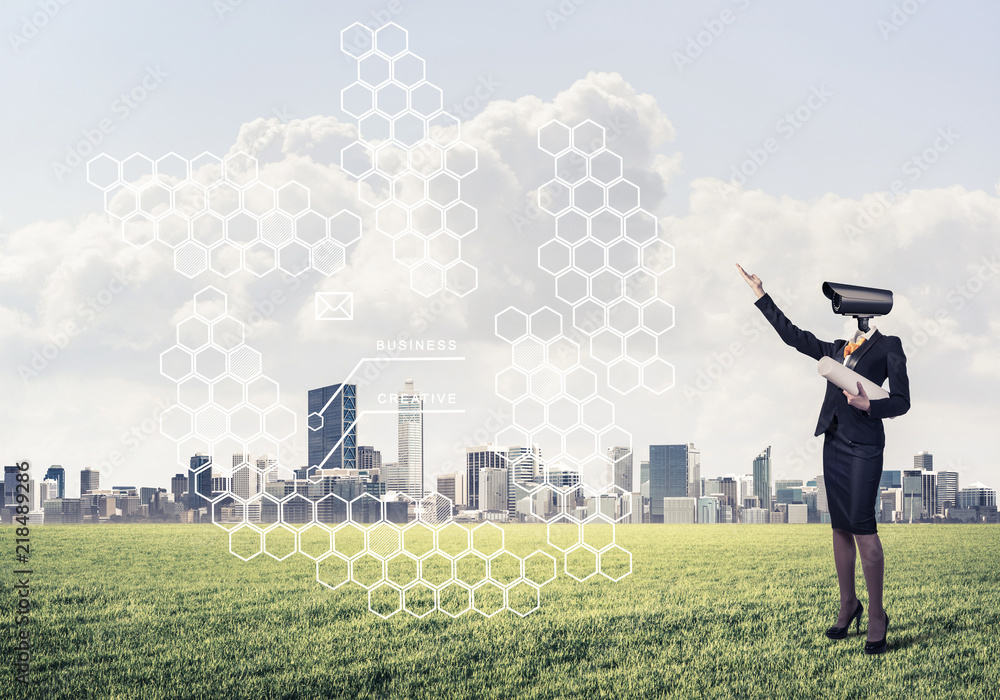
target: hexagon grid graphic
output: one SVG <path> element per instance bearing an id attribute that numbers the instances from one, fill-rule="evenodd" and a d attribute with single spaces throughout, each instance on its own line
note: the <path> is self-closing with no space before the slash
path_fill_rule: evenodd
<path id="1" fill-rule="evenodd" d="M 329 277 L 345 267 L 347 248 L 361 239 L 361 218 L 346 209 L 328 217 L 317 211 L 309 188 L 293 180 L 275 187 L 263 180 L 255 157 L 239 151 L 222 158 L 207 152 L 189 160 L 172 153 L 154 161 L 138 152 L 120 161 L 102 153 L 87 163 L 87 181 L 102 191 L 105 212 L 130 246 L 141 248 L 155 242 L 172 250 L 175 270 L 190 279 L 210 271 L 227 278 L 239 270 L 247 270 L 260 278 L 276 269 L 296 277 L 311 267 Z"/>
<path id="2" fill-rule="evenodd" d="M 554 159 L 554 177 L 538 188 L 538 207 L 555 218 L 554 237 L 538 248 L 538 266 L 554 276 L 556 296 L 572 308 L 572 325 L 588 338 L 590 355 L 606 368 L 607 385 L 623 395 L 641 387 L 660 395 L 674 386 L 674 366 L 662 357 L 665 335 L 674 325 L 674 307 L 660 298 L 660 277 L 674 267 L 674 247 L 662 239 L 657 218 L 640 207 L 640 188 L 623 176 L 623 158 L 606 147 L 604 127 L 588 119 L 571 128 L 553 119 L 538 130 L 538 148 Z"/>
<path id="3" fill-rule="evenodd" d="M 161 432 L 178 444 L 178 461 L 188 467 L 190 455 L 205 454 L 200 464 L 191 464 L 196 491 L 214 524 L 228 533 L 230 553 L 246 562 L 263 554 L 281 562 L 299 553 L 315 563 L 317 582 L 334 590 L 350 582 L 366 593 L 370 613 L 386 618 L 404 612 L 420 619 L 437 610 L 453 618 L 473 610 L 490 617 L 504 610 L 524 617 L 540 607 L 540 589 L 556 576 L 540 576 L 533 565 L 556 559 L 540 549 L 522 559 L 506 548 L 504 530 L 490 521 L 468 528 L 452 520 L 452 501 L 435 492 L 412 504 L 415 518 L 408 522 L 392 521 L 387 503 L 365 492 L 348 501 L 301 474 L 279 480 L 282 442 L 296 433 L 296 415 L 280 404 L 279 385 L 264 374 L 261 354 L 245 343 L 244 325 L 229 313 L 227 294 L 210 285 L 194 295 L 192 310 L 176 325 L 176 342 L 160 354 L 160 373 L 176 385 L 177 403 L 161 413 Z"/>
<path id="4" fill-rule="evenodd" d="M 162 413 L 160 430 L 178 444 L 178 460 L 186 466 L 192 454 L 206 455 L 192 467 L 192 487 L 215 525 L 227 531 L 230 553 L 246 562 L 263 554 L 281 562 L 299 553 L 315 564 L 317 582 L 333 590 L 352 583 L 366 596 L 369 612 L 384 618 L 405 613 L 420 619 L 436 611 L 454 618 L 473 610 L 488 618 L 505 610 L 522 617 L 540 608 L 542 588 L 563 572 L 580 582 L 598 575 L 615 582 L 631 573 L 632 555 L 616 541 L 616 526 L 630 518 L 630 500 L 612 485 L 596 489 L 579 478 L 587 470 L 614 468 L 611 446 L 631 445 L 631 436 L 615 426 L 614 405 L 596 394 L 596 375 L 580 363 L 580 346 L 563 333 L 562 316 L 546 307 L 529 316 L 511 308 L 497 316 L 497 334 L 511 342 L 511 365 L 497 376 L 497 393 L 511 402 L 520 439 L 509 444 L 545 445 L 545 467 L 538 452 L 512 460 L 520 509 L 546 526 L 548 547 L 519 558 L 507 548 L 504 529 L 489 521 L 469 527 L 454 521 L 451 500 L 435 492 L 404 508 L 413 518 L 365 491 L 348 500 L 301 475 L 278 480 L 282 442 L 296 433 L 296 415 L 280 404 L 279 385 L 264 374 L 261 354 L 246 344 L 243 324 L 229 314 L 227 295 L 210 285 L 194 295 L 192 312 L 176 324 L 176 342 L 160 354 L 160 372 L 176 384 L 177 403 Z M 477 229 L 477 210 L 461 200 L 463 179 L 477 169 L 477 151 L 461 141 L 459 120 L 442 109 L 442 91 L 426 80 L 424 60 L 408 50 L 408 32 L 391 22 L 374 31 L 358 23 L 341 32 L 341 49 L 357 61 L 357 80 L 341 92 L 342 108 L 357 120 L 359 139 L 341 151 L 342 168 L 358 181 L 358 197 L 374 209 L 375 228 L 392 239 L 394 258 L 409 269 L 411 288 L 426 297 L 447 290 L 462 297 L 477 288 L 477 270 L 462 259 L 462 240 Z M 256 159 L 242 152 L 219 158 L 207 153 L 189 161 L 172 153 L 154 162 L 139 153 L 119 162 L 103 154 L 88 162 L 88 180 L 104 193 L 104 207 L 131 246 L 142 247 L 155 241 L 173 250 L 176 271 L 191 278 L 210 270 L 226 277 L 241 269 L 262 276 L 277 268 L 295 276 L 311 266 L 329 276 L 344 267 L 347 247 L 361 238 L 361 218 L 345 210 L 327 218 L 314 210 L 309 189 L 293 181 L 274 188 L 260 179 Z M 555 158 L 573 149 L 586 157 L 548 192 L 566 216 L 553 240 L 568 247 L 539 250 L 540 263 L 567 254 L 556 281 L 560 296 L 585 294 L 574 306 L 574 324 L 597 308 L 603 316 L 599 328 L 587 335 L 591 351 L 611 372 L 656 390 L 659 337 L 673 325 L 672 308 L 657 299 L 655 274 L 673 250 L 658 240 L 655 220 L 638 208 L 638 191 L 621 177 L 621 162 L 584 122 Z"/>
<path id="5" fill-rule="evenodd" d="M 265 486 L 281 467 L 281 445 L 296 433 L 296 414 L 281 404 L 279 385 L 263 373 L 262 354 L 245 343 L 243 324 L 228 313 L 227 295 L 211 285 L 194 294 L 192 312 L 176 325 L 176 342 L 160 355 L 160 374 L 176 383 L 177 401 L 160 415 L 161 433 L 177 442 L 179 463 L 195 469 L 195 493 L 208 508 L 213 523 L 230 533 L 230 552 L 246 560 L 265 552 L 280 561 L 298 550 L 296 531 L 285 524 L 290 521 L 298 527 L 303 507 L 308 513 L 312 505 L 288 502 L 298 496 L 272 493 Z M 259 538 L 262 547 L 254 547 L 252 553 L 237 544 Z M 188 461 L 199 453 L 205 456 L 199 466 Z M 293 517 L 280 517 L 285 511 Z"/>
<path id="6" fill-rule="evenodd" d="M 425 61 L 409 50 L 407 30 L 391 22 L 375 30 L 357 22 L 341 31 L 341 49 L 357 61 L 357 80 L 341 90 L 341 109 L 356 120 L 359 138 L 341 151 L 341 167 L 358 182 L 358 198 L 374 209 L 376 229 L 393 240 L 393 258 L 408 269 L 411 289 L 427 298 L 445 289 L 461 297 L 478 288 L 477 269 L 462 259 L 462 240 L 477 229 L 478 211 L 462 200 L 462 180 L 477 169 L 477 150 L 460 140 L 460 121 L 442 108 L 442 90 L 426 79 Z"/>
<path id="7" fill-rule="evenodd" d="M 495 335 L 511 344 L 511 363 L 496 376 L 496 395 L 512 404 L 513 425 L 495 436 L 495 444 L 528 444 L 533 447 L 507 467 L 514 470 L 513 484 L 518 508 L 528 519 L 546 524 L 547 544 L 563 554 L 563 571 L 580 582 L 598 573 L 616 582 L 631 572 L 631 554 L 616 542 L 616 524 L 631 520 L 630 495 L 614 485 L 615 463 L 631 454 L 632 436 L 615 425 L 615 405 L 597 394 L 597 375 L 581 364 L 578 344 L 563 334 L 563 317 L 550 307 L 542 307 L 530 315 L 510 306 L 495 316 Z M 600 567 L 600 554 L 613 551 L 628 559 L 628 571 L 614 576 Z"/>

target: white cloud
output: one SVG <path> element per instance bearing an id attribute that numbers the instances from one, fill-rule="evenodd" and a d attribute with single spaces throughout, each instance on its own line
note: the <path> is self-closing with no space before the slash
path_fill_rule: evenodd
<path id="1" fill-rule="evenodd" d="M 588 118 L 608 126 L 609 147 L 623 156 L 627 175 L 643 185 L 643 207 L 658 212 L 669 187 L 681 172 L 681 155 L 662 152 L 675 135 L 666 113 L 647 95 L 638 94 L 619 75 L 592 73 L 546 103 L 532 96 L 492 103 L 462 127 L 463 138 L 479 150 L 479 169 L 464 185 L 464 198 L 479 209 L 479 229 L 463 242 L 463 256 L 479 269 L 479 291 L 440 308 L 410 290 L 405 269 L 391 260 L 392 242 L 375 231 L 371 209 L 357 201 L 356 184 L 338 169 L 339 151 L 354 139 L 354 127 L 325 116 L 292 121 L 256 120 L 243 126 L 231 151 L 245 150 L 259 157 L 263 179 L 277 185 L 294 178 L 312 189 L 314 205 L 330 215 L 345 207 L 362 215 L 365 235 L 348 253 L 348 268 L 329 279 L 312 272 L 292 281 L 275 272 L 262 280 L 241 273 L 225 281 L 210 276 L 192 282 L 174 273 L 169 251 L 156 245 L 137 251 L 123 244 L 101 215 L 74 222 L 40 222 L 13 231 L 0 244 L 0 326 L 4 373 L 0 390 L 17 400 L 5 401 L 0 421 L 13 428 L 5 441 L 11 453 L 77 470 L 122 446 L 121 434 L 149 417 L 173 386 L 157 373 L 157 361 L 194 291 L 211 282 L 229 293 L 231 313 L 251 323 L 249 342 L 264 353 L 264 372 L 281 382 L 286 404 L 297 412 L 303 429 L 306 388 L 339 381 L 360 357 L 374 355 L 375 341 L 395 338 L 400 331 L 457 340 L 467 362 L 448 373 L 429 371 L 420 382 L 457 383 L 470 412 L 428 434 L 427 477 L 460 459 L 452 447 L 484 425 L 490 409 L 505 407 L 493 393 L 493 377 L 506 360 L 506 345 L 492 337 L 494 315 L 509 304 L 531 311 L 545 304 L 564 312 L 549 275 L 537 268 L 537 247 L 552 235 L 552 218 L 540 213 L 518 228 L 511 217 L 530 212 L 535 190 L 552 175 L 551 159 L 537 149 L 536 130 L 552 118 L 571 125 Z M 677 387 L 661 396 L 606 394 L 617 403 L 619 424 L 632 432 L 641 459 L 649 442 L 696 442 L 703 450 L 702 475 L 748 472 L 754 455 L 773 443 L 776 475 L 814 476 L 821 458 L 807 449 L 824 388 L 812 361 L 785 347 L 765 324 L 733 262 L 759 274 L 794 322 L 827 340 L 843 336 L 853 324 L 834 317 L 819 289 L 824 279 L 889 287 L 897 296 L 894 311 L 876 325 L 912 346 L 910 369 L 914 410 L 890 423 L 886 469 L 905 466 L 911 454 L 924 448 L 968 464 L 968 478 L 990 479 L 999 373 L 996 369 L 1000 275 L 985 276 L 982 258 L 996 256 L 1000 217 L 997 195 L 954 187 L 909 192 L 876 218 L 857 242 L 843 232 L 877 198 L 874 192 L 857 201 L 832 194 L 804 202 L 755 190 L 737 190 L 722 198 L 718 179 L 694 179 L 686 214 L 661 217 L 663 237 L 676 247 L 676 267 L 662 277 L 662 296 L 677 308 L 677 327 L 666 336 L 663 355 L 677 367 Z M 166 439 L 155 435 L 127 453 L 113 481 L 163 484 L 178 469 Z M 81 322 L 82 332 L 25 386 L 16 373 L 68 318 Z M 314 291 L 354 291 L 356 321 L 340 324 L 314 321 Z M 101 312 L 85 320 L 79 306 L 99 294 L 121 270 L 132 280 Z M 392 428 L 369 438 L 388 453 L 395 453 Z M 698 382 L 699 372 L 719 375 L 702 391 L 684 392 Z M 958 290 L 977 278 L 976 292 L 966 299 Z"/>

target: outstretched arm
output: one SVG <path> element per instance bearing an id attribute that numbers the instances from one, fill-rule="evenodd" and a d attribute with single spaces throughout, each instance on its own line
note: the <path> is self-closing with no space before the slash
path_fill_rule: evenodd
<path id="1" fill-rule="evenodd" d="M 737 264 L 744 279 L 757 295 L 756 305 L 775 329 L 782 341 L 804 354 L 817 360 L 825 356 L 832 356 L 834 343 L 820 340 L 813 334 L 795 326 L 774 303 L 770 296 L 763 289 L 761 280 L 755 275 L 749 275 Z"/>

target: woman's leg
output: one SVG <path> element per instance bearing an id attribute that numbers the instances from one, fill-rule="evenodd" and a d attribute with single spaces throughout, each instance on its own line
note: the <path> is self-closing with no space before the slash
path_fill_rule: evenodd
<path id="1" fill-rule="evenodd" d="M 855 537 L 868 592 L 868 641 L 882 640 L 885 633 L 885 623 L 883 603 L 884 559 L 882 544 L 876 530 L 875 503 L 878 498 L 879 482 L 883 465 L 883 451 L 881 446 L 874 446 L 853 444 L 853 452 L 851 481 L 852 483 L 850 509 L 851 530 L 856 533 Z"/>
<path id="2" fill-rule="evenodd" d="M 868 641 L 877 641 L 885 637 L 885 621 L 883 603 L 884 558 L 882 546 L 878 534 L 856 535 L 855 537 L 862 562 L 862 567 L 868 592 L 869 599 Z"/>
<path id="3" fill-rule="evenodd" d="M 836 624 L 839 627 L 846 627 L 857 608 L 857 598 L 855 586 L 855 540 L 851 533 L 845 530 L 833 528 L 833 544 L 835 563 L 840 593 L 840 610 Z"/>

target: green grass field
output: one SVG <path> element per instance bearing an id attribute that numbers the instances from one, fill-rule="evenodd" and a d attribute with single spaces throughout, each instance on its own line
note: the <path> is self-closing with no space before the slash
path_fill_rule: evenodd
<path id="1" fill-rule="evenodd" d="M 385 621 L 368 612 L 366 594 L 352 583 L 332 592 L 315 581 L 315 566 L 299 554 L 281 563 L 262 556 L 245 563 L 228 554 L 225 533 L 212 526 L 169 525 L 35 526 L 31 528 L 34 650 L 29 689 L 15 685 L 10 663 L 5 664 L 0 697 L 80 698 L 613 698 L 703 697 L 722 698 L 1000 698 L 1000 526 L 923 525 L 882 526 L 887 562 L 886 606 L 891 618 L 888 654 L 876 658 L 863 655 L 864 634 L 830 642 L 822 633 L 836 617 L 837 597 L 828 526 L 619 526 L 617 540 L 634 554 L 634 573 L 616 584 L 598 576 L 580 584 L 564 575 L 542 589 L 540 609 L 523 619 L 505 611 L 488 620 L 473 611 L 455 620 L 437 611 L 422 620 L 400 613 Z M 540 530 L 532 525 L 507 527 L 508 548 L 521 555 L 533 549 Z M 8 651 L 15 632 L 10 611 L 3 616 L 3 645 Z M 13 611 L 11 564 L 5 567 L 5 610 Z M 13 559 L 14 530 L 6 525 L 0 531 Z M 858 565 L 859 597 L 867 602 Z"/>

